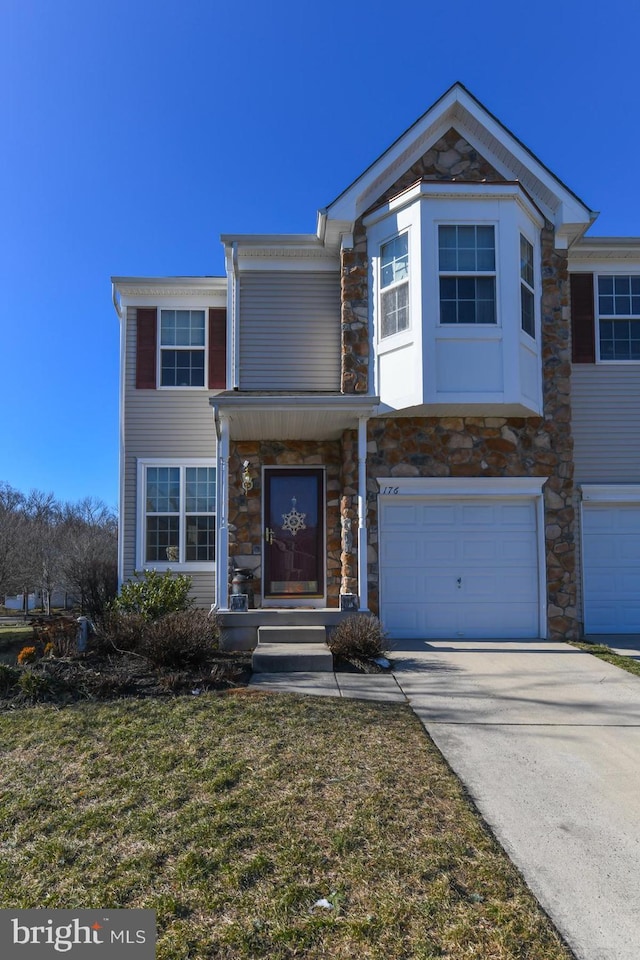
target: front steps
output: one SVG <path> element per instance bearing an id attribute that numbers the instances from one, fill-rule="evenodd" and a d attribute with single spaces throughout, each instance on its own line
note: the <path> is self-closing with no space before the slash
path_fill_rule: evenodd
<path id="1" fill-rule="evenodd" d="M 252 670 L 257 673 L 308 672 L 333 672 L 333 657 L 326 643 L 326 629 L 322 626 L 308 626 L 293 625 L 289 626 L 262 626 L 258 628 L 258 643 L 252 655 Z"/>

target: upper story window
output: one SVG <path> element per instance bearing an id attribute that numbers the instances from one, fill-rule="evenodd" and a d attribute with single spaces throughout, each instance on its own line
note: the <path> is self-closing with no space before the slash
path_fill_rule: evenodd
<path id="1" fill-rule="evenodd" d="M 521 234 L 520 239 L 520 281 L 521 303 L 521 322 L 522 330 L 535 339 L 535 302 L 534 279 L 534 252 L 532 244 Z"/>
<path id="2" fill-rule="evenodd" d="M 205 387 L 206 326 L 204 310 L 175 309 L 169 310 L 162 309 L 160 327 L 160 385 L 164 387 Z"/>
<path id="3" fill-rule="evenodd" d="M 381 245 L 380 254 L 381 321 L 381 337 L 387 337 L 407 329 L 409 325 L 409 264 L 408 233 L 404 233 L 392 240 Z"/>
<path id="4" fill-rule="evenodd" d="M 145 465 L 142 482 L 144 486 L 144 563 L 176 564 L 199 562 L 212 562 L 215 558 L 216 471 L 214 467 L 176 465 Z"/>
<path id="5" fill-rule="evenodd" d="M 604 361 L 617 361 L 640 360 L 640 276 L 599 276 L 598 284 L 599 357 Z"/>
<path id="6" fill-rule="evenodd" d="M 440 324 L 493 324 L 497 323 L 496 304 L 495 228 L 491 225 L 440 225 L 438 229 L 440 301 Z"/>

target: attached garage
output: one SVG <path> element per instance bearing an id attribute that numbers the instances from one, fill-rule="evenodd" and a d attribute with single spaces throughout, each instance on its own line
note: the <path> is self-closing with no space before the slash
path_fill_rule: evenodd
<path id="1" fill-rule="evenodd" d="M 516 478 L 499 481 L 468 480 L 463 482 L 438 480 L 403 481 L 397 486 L 380 480 L 379 513 L 381 619 L 392 638 L 522 638 L 543 636 L 541 629 L 541 487 L 544 480 Z M 534 483 L 537 492 L 526 493 Z"/>
<path id="2" fill-rule="evenodd" d="M 584 485 L 582 489 L 582 557 L 583 573 L 584 629 L 586 634 L 629 633 L 640 633 L 640 487 L 633 485 Z"/>

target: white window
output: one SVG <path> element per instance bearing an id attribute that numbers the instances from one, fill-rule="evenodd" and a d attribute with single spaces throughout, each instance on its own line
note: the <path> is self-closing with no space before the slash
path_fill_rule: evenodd
<path id="1" fill-rule="evenodd" d="M 185 309 L 162 309 L 160 320 L 160 386 L 165 387 L 205 387 L 206 334 L 205 311 Z"/>
<path id="2" fill-rule="evenodd" d="M 598 285 L 599 358 L 603 361 L 640 361 L 640 276 L 598 276 Z"/>
<path id="3" fill-rule="evenodd" d="M 215 559 L 216 473 L 215 466 L 163 464 L 141 464 L 140 480 L 144 504 L 142 514 L 142 564 L 177 564 L 212 563 Z"/>
<path id="4" fill-rule="evenodd" d="M 521 315 L 521 325 L 524 332 L 535 339 L 535 302 L 533 245 L 521 234 L 520 239 L 520 267 Z"/>
<path id="5" fill-rule="evenodd" d="M 409 328 L 409 266 L 408 233 L 404 233 L 388 242 L 382 244 L 380 252 L 381 323 L 380 337 L 385 338 Z"/>
<path id="6" fill-rule="evenodd" d="M 495 231 L 492 225 L 456 225 L 440 225 L 438 229 L 439 261 L 440 324 L 497 324 L 496 305 Z"/>

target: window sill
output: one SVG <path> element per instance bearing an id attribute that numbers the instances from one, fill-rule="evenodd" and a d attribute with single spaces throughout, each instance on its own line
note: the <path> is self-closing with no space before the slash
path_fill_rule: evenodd
<path id="1" fill-rule="evenodd" d="M 181 563 L 177 562 L 163 562 L 158 561 L 154 562 L 145 562 L 136 567 L 140 570 L 155 570 L 160 572 L 164 572 L 168 570 L 175 572 L 185 573 L 203 571 L 215 571 L 216 567 L 215 561 L 189 561 Z"/>

